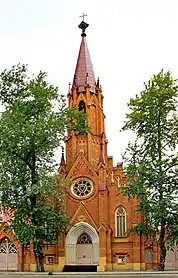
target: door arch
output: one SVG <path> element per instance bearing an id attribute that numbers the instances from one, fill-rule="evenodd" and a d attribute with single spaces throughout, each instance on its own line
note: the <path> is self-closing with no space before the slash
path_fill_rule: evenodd
<path id="1" fill-rule="evenodd" d="M 17 250 L 13 242 L 11 242 L 8 238 L 4 238 L 0 243 L 0 270 L 17 270 Z"/>
<path id="2" fill-rule="evenodd" d="M 85 232 L 84 231 L 79 237 L 77 241 L 76 252 L 76 257 L 77 265 L 92 265 L 93 261 L 93 256 L 92 251 L 93 247 L 92 245 L 92 241 L 89 235 Z"/>
<path id="3" fill-rule="evenodd" d="M 86 260 L 82 260 L 82 264 L 98 265 L 99 263 L 99 237 L 96 231 L 92 226 L 87 223 L 83 222 L 78 222 L 80 223 L 75 224 L 69 231 L 66 238 L 66 264 L 69 265 L 75 265 L 80 264 L 81 260 L 80 262 L 79 253 L 81 248 L 79 246 L 82 242 L 82 236 L 83 234 L 86 238 L 85 240 L 88 242 L 83 242 L 85 246 L 84 246 L 83 252 L 85 252 Z M 87 258 L 87 254 L 89 254 L 90 251 L 91 256 Z M 86 248 L 88 249 L 84 250 Z"/>

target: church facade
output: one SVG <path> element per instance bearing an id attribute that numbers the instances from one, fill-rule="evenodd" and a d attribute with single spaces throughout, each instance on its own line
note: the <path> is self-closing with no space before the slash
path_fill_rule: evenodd
<path id="1" fill-rule="evenodd" d="M 68 94 L 68 108 L 77 107 L 87 114 L 88 123 L 91 127 L 91 133 L 82 134 L 75 132 L 71 132 L 66 139 L 66 160 L 63 152 L 59 170 L 63 180 L 70 181 L 71 185 L 66 201 L 66 211 L 71 220 L 71 225 L 64 235 L 60 236 L 58 244 L 48 246 L 44 249 L 45 271 L 61 271 L 65 269 L 71 270 L 78 266 L 91 266 L 94 271 L 121 270 L 137 270 L 152 269 L 156 267 L 158 259 L 157 247 L 143 237 L 132 233 L 128 233 L 129 229 L 141 220 L 141 216 L 137 212 L 137 203 L 135 199 L 129 201 L 128 198 L 118 193 L 118 189 L 126 178 L 123 173 L 123 168 L 122 163 L 118 163 L 117 166 L 113 166 L 113 158 L 107 154 L 107 139 L 105 131 L 105 117 L 103 109 L 104 93 L 101 88 L 99 80 L 96 80 L 87 44 L 85 31 L 88 26 L 83 20 L 79 26 L 82 30 L 82 37 L 73 82 Z M 35 268 L 34 258 L 31 250 L 24 249 L 13 242 L 13 235 L 7 235 L 0 230 L 0 269 L 33 271 Z"/>
<path id="2" fill-rule="evenodd" d="M 65 179 L 72 180 L 72 184 L 66 202 L 66 209 L 73 225 L 71 229 L 66 233 L 66 237 L 62 239 L 59 249 L 59 261 L 66 265 L 96 265 L 98 271 L 132 269 L 137 270 L 153 268 L 157 260 L 157 251 L 153 245 L 145 241 L 144 237 L 136 235 L 132 233 L 128 234 L 129 229 L 141 220 L 141 216 L 137 212 L 137 203 L 135 199 L 128 201 L 128 198 L 118 193 L 118 189 L 126 178 L 123 173 L 122 163 L 118 163 L 116 167 L 113 166 L 113 158 L 107 155 L 107 139 L 105 131 L 105 118 L 103 107 L 104 94 L 98 79 L 96 82 L 92 63 L 86 41 L 86 36 L 85 29 L 89 26 L 83 21 L 79 26 L 82 30 L 82 38 L 75 71 L 72 87 L 68 94 L 68 102 L 69 108 L 76 107 L 85 112 L 92 132 L 82 135 L 74 132 L 68 135 L 66 139 L 66 164 L 62 157 L 60 171 Z"/>

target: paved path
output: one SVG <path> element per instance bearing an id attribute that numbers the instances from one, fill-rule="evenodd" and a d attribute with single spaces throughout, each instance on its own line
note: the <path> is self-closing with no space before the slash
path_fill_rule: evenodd
<path id="1" fill-rule="evenodd" d="M 94 277 L 98 278 L 103 277 L 120 278 L 132 278 L 136 277 L 149 278 L 167 278 L 171 277 L 173 278 L 178 277 L 178 274 L 165 274 L 153 275 L 139 274 L 133 275 L 127 274 L 129 275 L 112 274 L 114 275 L 98 275 L 94 276 Z M 93 278 L 93 274 L 85 274 L 81 275 L 75 274 L 71 274 L 73 275 L 53 275 L 49 276 L 45 275 L 44 276 L 40 275 L 1 275 L 2 278 L 8 278 L 6 277 L 17 278 L 21 278 L 22 276 L 26 278 L 32 278 L 37 277 L 37 278 L 41 277 L 45 277 L 66 278 L 70 277 L 81 278 Z"/>
<path id="2" fill-rule="evenodd" d="M 149 274 L 114 274 L 114 273 L 110 275 L 106 274 L 98 275 L 93 276 L 92 274 L 78 274 L 56 275 L 58 274 L 49 276 L 47 275 L 37 275 L 39 274 L 33 275 L 0 275 L 0 277 L 5 278 L 9 277 L 14 278 L 21 278 L 22 276 L 26 278 L 31 278 L 38 277 L 36 278 L 43 277 L 47 277 L 64 278 L 72 277 L 77 278 L 91 278 L 95 277 L 98 278 L 102 277 L 119 278 L 132 278 L 136 277 L 149 278 L 167 278 L 171 277 L 173 278 L 178 277 L 178 274 L 153 274 L 155 275 Z"/>
<path id="3" fill-rule="evenodd" d="M 7 272 L 8 273 L 0 272 L 0 278 L 23 278 L 21 277 L 28 278 L 33 278 L 37 277 L 40 278 L 45 277 L 64 278 L 72 277 L 77 278 L 98 278 L 102 277 L 115 278 L 132 278 L 136 277 L 149 278 L 172 278 L 176 277 L 178 278 L 178 271 L 171 271 L 167 272 L 117 272 L 91 273 L 55 273 L 52 275 L 48 275 L 48 273 L 22 273 L 24 272 L 19 273 Z"/>

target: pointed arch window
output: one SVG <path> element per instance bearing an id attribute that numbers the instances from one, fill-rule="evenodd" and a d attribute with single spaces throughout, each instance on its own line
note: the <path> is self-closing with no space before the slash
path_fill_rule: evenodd
<path id="1" fill-rule="evenodd" d="M 90 237 L 87 233 L 82 233 L 78 239 L 77 242 L 77 244 L 92 244 L 92 241 Z"/>
<path id="2" fill-rule="evenodd" d="M 82 112 L 86 113 L 86 108 L 85 103 L 82 99 L 79 103 L 79 111 L 84 111 Z"/>
<path id="3" fill-rule="evenodd" d="M 116 236 L 118 237 L 122 237 L 126 236 L 126 210 L 121 206 L 120 205 L 116 211 L 116 221 L 115 225 L 116 231 Z"/>

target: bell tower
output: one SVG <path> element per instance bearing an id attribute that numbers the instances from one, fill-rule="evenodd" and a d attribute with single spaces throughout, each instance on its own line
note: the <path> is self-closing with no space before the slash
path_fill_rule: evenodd
<path id="1" fill-rule="evenodd" d="M 75 132 L 71 132 L 67 137 L 66 142 L 66 161 L 67 171 L 69 170 L 81 151 L 84 155 L 93 168 L 95 170 L 96 170 L 100 162 L 105 164 L 107 160 L 107 146 L 106 141 L 104 119 L 105 117 L 103 111 L 103 98 L 102 89 L 99 82 L 99 77 L 97 81 L 96 81 L 92 63 L 89 52 L 87 44 L 86 35 L 86 30 L 89 25 L 83 20 L 78 26 L 82 31 L 82 37 L 78 57 L 73 80 L 72 86 L 69 90 L 68 95 L 68 104 L 69 108 L 77 107 L 80 111 L 84 111 L 87 115 L 87 120 L 89 125 L 91 129 L 91 133 L 88 133 L 80 135 Z"/>
<path id="2" fill-rule="evenodd" d="M 65 238 L 59 242 L 59 260 L 63 269 L 64 265 L 69 269 L 75 266 L 78 270 L 82 266 L 91 267 L 92 271 L 119 270 L 127 269 L 130 270 L 138 270 L 145 269 L 148 264 L 149 270 L 154 265 L 146 262 L 145 244 L 145 240 L 142 236 L 131 233 L 128 233 L 131 227 L 135 227 L 142 217 L 138 212 L 138 207 L 137 200 L 134 198 L 128 201 L 128 197 L 118 193 L 118 188 L 126 184 L 128 178 L 124 175 L 122 163 L 118 163 L 116 167 L 113 164 L 113 156 L 107 156 L 107 143 L 105 131 L 105 116 L 103 112 L 103 98 L 102 89 L 98 80 L 96 81 L 92 63 L 87 45 L 86 36 L 86 30 L 89 25 L 83 20 L 78 26 L 82 31 L 82 37 L 72 85 L 68 93 L 68 104 L 69 108 L 76 108 L 86 113 L 88 124 L 91 128 L 91 132 L 87 132 L 83 135 L 75 131 L 69 132 L 66 138 L 66 163 L 64 157 L 64 149 L 62 152 L 60 167 L 60 173 L 63 180 L 69 181 L 70 186 L 65 201 L 66 212 L 72 225 Z M 153 253 L 155 263 L 157 256 L 157 250 L 155 245 L 155 249 L 149 249 L 148 251 Z"/>

